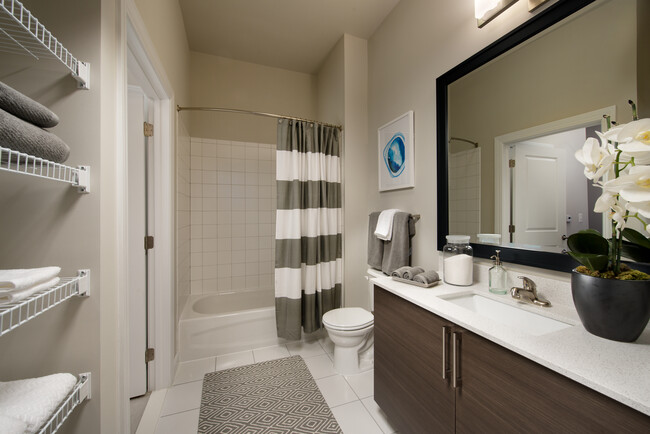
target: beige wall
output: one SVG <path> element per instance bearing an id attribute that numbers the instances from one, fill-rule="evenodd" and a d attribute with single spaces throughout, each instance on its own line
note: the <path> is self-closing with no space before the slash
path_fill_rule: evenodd
<path id="1" fill-rule="evenodd" d="M 367 41 L 350 35 L 345 34 L 344 41 L 345 118 L 344 125 L 344 151 L 343 168 L 344 194 L 344 264 L 345 302 L 347 306 L 358 306 L 369 308 L 369 294 L 365 273 L 367 266 L 367 241 L 368 209 L 365 189 L 361 187 L 368 182 L 368 166 L 373 163 L 367 156 L 368 136 L 368 58 Z"/>
<path id="2" fill-rule="evenodd" d="M 450 136 L 466 138 L 478 142 L 481 150 L 481 232 L 501 232 L 494 225 L 494 137 L 610 106 L 617 105 L 618 122 L 627 122 L 633 117 L 627 99 L 636 99 L 636 27 L 629 23 L 635 23 L 636 6 L 634 1 L 618 0 L 609 2 L 580 16 L 571 22 L 511 53 L 506 57 L 452 84 L 449 89 L 449 114 Z M 451 151 L 467 149 L 467 145 L 460 142 L 452 142 Z M 603 53 L 607 53 L 607 62 L 603 62 Z"/>
<path id="3" fill-rule="evenodd" d="M 349 306 L 369 307 L 369 294 L 365 277 L 367 251 L 367 218 L 368 212 L 365 185 L 366 185 L 367 159 L 366 155 L 367 137 L 367 41 L 350 35 L 345 34 L 334 47 L 327 57 L 317 75 L 318 91 L 318 120 L 343 125 L 343 142 L 342 175 L 344 190 L 343 194 L 344 276 L 344 305 Z"/>
<path id="4" fill-rule="evenodd" d="M 273 113 L 308 118 L 314 118 L 316 110 L 316 87 L 314 75 L 296 72 L 249 63 L 201 53 L 192 52 L 190 72 L 191 84 L 191 106 L 200 106 L 230 108 Z M 190 122 L 190 136 L 195 137 L 228 140 L 247 141 L 261 143 L 276 143 L 276 120 L 248 115 L 208 112 L 192 112 L 192 118 Z"/>
<path id="5" fill-rule="evenodd" d="M 627 100 L 636 98 L 636 27 L 629 24 L 636 22 L 636 1 L 613 0 L 580 16 L 569 23 L 513 52 L 485 68 L 471 74 L 450 86 L 449 93 L 450 136 L 466 138 L 478 142 L 481 149 L 481 231 L 488 233 L 501 232 L 495 227 L 494 202 L 494 137 L 614 105 L 617 105 L 617 120 L 622 123 L 631 120 L 632 115 Z M 452 150 L 464 150 L 468 145 L 454 141 L 451 145 Z M 606 52 L 607 62 L 602 61 Z"/>
<path id="6" fill-rule="evenodd" d="M 637 104 L 639 118 L 645 118 L 650 117 L 650 80 L 646 79 L 650 76 L 650 58 L 647 54 L 648 47 L 647 42 L 650 38 L 650 28 L 647 24 L 650 17 L 650 2 L 646 1 L 637 1 L 637 69 L 638 91 L 638 99 Z"/>
<path id="7" fill-rule="evenodd" d="M 183 105 L 189 104 L 190 92 L 189 79 L 190 53 L 181 10 L 178 0 L 134 0 L 156 50 L 157 55 L 174 90 L 176 104 Z"/>
<path id="8" fill-rule="evenodd" d="M 527 9 L 527 2 L 521 1 L 516 3 L 493 21 L 481 29 L 477 29 L 472 2 L 454 2 L 454 7 L 449 7 L 449 2 L 441 0 L 420 1 L 416 0 L 401 0 L 368 43 L 369 85 L 369 114 L 367 158 L 369 162 L 366 185 L 370 209 L 399 208 L 421 214 L 421 219 L 417 224 L 417 234 L 414 239 L 413 263 L 431 268 L 438 268 L 436 244 L 436 138 L 435 81 L 437 77 L 531 17 Z M 377 127 L 409 110 L 414 110 L 415 119 L 415 188 L 404 190 L 379 193 L 377 189 L 377 163 L 378 153 L 376 139 Z"/>
<path id="9" fill-rule="evenodd" d="M 0 192 L 2 240 L 0 251 L 0 268 L 27 268 L 54 265 L 62 266 L 62 276 L 74 276 L 79 268 L 91 268 L 91 296 L 86 299 L 71 299 L 0 338 L 0 382 L 39 376 L 60 372 L 78 373 L 92 372 L 92 398 L 72 414 L 60 432 L 100 433 L 100 406 L 103 396 L 100 386 L 104 366 L 100 360 L 100 321 L 102 309 L 100 304 L 113 288 L 100 285 L 102 274 L 100 267 L 100 201 L 103 191 L 99 181 L 101 173 L 101 99 L 102 95 L 101 20 L 102 2 L 98 0 L 86 1 L 63 0 L 56 2 L 25 1 L 24 3 L 75 56 L 91 64 L 91 90 L 77 90 L 76 83 L 62 65 L 48 61 L 37 62 L 29 58 L 0 54 L 0 80 L 10 85 L 47 106 L 60 116 L 60 124 L 51 130 L 72 148 L 67 165 L 91 165 L 91 194 L 79 195 L 76 189 L 64 184 L 4 172 L 0 174 Z M 116 378 L 109 375 L 110 381 L 101 385 L 108 397 L 115 389 Z M 114 17 L 110 16 L 105 19 L 114 25 Z M 107 414 L 117 409 L 109 405 Z M 106 348 L 115 342 L 107 342 Z"/>

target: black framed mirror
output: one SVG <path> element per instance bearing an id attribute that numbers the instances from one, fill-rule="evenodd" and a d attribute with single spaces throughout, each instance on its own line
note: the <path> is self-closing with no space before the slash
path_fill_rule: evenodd
<path id="1" fill-rule="evenodd" d="M 449 123 L 449 88 L 455 82 L 512 50 L 565 19 L 596 0 L 560 0 L 512 31 L 436 79 L 437 105 L 437 186 L 438 226 L 437 243 L 439 251 L 446 243 L 446 236 L 449 232 L 450 225 L 449 206 L 450 201 L 449 188 L 449 141 L 451 137 Z M 512 247 L 501 245 L 485 244 L 472 242 L 475 257 L 490 258 L 496 248 L 500 249 L 502 259 L 507 262 L 567 272 L 576 266 L 576 262 L 566 254 L 550 251 L 535 250 L 524 247 Z"/>

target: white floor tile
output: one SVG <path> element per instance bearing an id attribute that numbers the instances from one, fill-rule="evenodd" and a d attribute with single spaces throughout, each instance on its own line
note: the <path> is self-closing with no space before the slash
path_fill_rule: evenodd
<path id="1" fill-rule="evenodd" d="M 252 351 L 246 351 L 242 352 L 234 353 L 216 357 L 216 370 L 222 370 L 251 364 L 255 363 Z"/>
<path id="2" fill-rule="evenodd" d="M 160 418 L 157 424 L 155 434 L 194 434 L 198 431 L 199 409 L 194 409 L 196 410 L 187 411 L 163 417 Z"/>
<path id="3" fill-rule="evenodd" d="M 331 408 L 357 400 L 358 398 L 351 387 L 348 384 L 343 376 L 337 375 L 315 380 L 321 392 L 327 403 Z"/>
<path id="4" fill-rule="evenodd" d="M 202 386 L 202 381 L 194 381 L 196 382 L 187 383 L 171 387 L 167 392 L 161 413 L 161 416 L 164 416 L 189 410 L 198 409 L 200 405 Z"/>
<path id="5" fill-rule="evenodd" d="M 395 428 L 392 427 L 385 414 L 382 409 L 378 406 L 373 397 L 369 397 L 361 400 L 362 403 L 372 417 L 381 429 L 384 434 L 392 434 L 396 432 Z"/>
<path id="6" fill-rule="evenodd" d="M 328 377 L 337 374 L 334 370 L 333 363 L 327 354 L 323 354 L 315 357 L 303 358 L 312 375 L 314 379 L 318 379 Z"/>
<path id="7" fill-rule="evenodd" d="M 256 363 L 259 362 L 277 359 L 291 356 L 285 345 L 278 345 L 280 346 L 267 347 L 253 350 L 254 359 Z"/>
<path id="8" fill-rule="evenodd" d="M 374 369 L 358 374 L 345 376 L 345 378 L 348 383 L 352 388 L 359 399 L 367 398 L 374 395 Z"/>
<path id="9" fill-rule="evenodd" d="M 328 336 L 319 339 L 319 342 L 326 353 L 333 355 L 334 351 L 334 344 Z"/>
<path id="10" fill-rule="evenodd" d="M 189 382 L 202 380 L 204 375 L 207 373 L 215 371 L 215 358 L 213 357 L 195 360 L 180 363 L 176 372 L 173 384 L 175 385 Z"/>
<path id="11" fill-rule="evenodd" d="M 344 434 L 356 434 L 360 433 L 367 434 L 382 434 L 382 431 L 361 402 L 357 400 L 331 409 Z"/>
<path id="12" fill-rule="evenodd" d="M 304 358 L 327 354 L 326 353 L 318 341 L 305 342 L 303 341 L 299 341 L 297 342 L 293 342 L 286 344 L 286 346 L 291 355 L 299 355 Z"/>

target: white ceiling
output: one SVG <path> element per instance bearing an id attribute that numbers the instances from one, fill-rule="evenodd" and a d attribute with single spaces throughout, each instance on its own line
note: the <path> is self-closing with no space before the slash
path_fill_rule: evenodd
<path id="1" fill-rule="evenodd" d="M 307 73 L 315 73 L 338 40 L 346 33 L 365 39 L 370 37 L 399 0 L 180 0 L 190 50 L 258 64 Z"/>

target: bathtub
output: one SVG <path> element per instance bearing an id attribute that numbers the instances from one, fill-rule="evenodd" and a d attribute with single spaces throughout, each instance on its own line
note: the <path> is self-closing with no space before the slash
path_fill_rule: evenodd
<path id="1" fill-rule="evenodd" d="M 288 342 L 278 338 L 276 332 L 274 292 L 268 289 L 261 291 L 252 291 L 190 296 L 181 315 L 179 325 L 179 354 L 181 362 L 280 344 Z"/>

